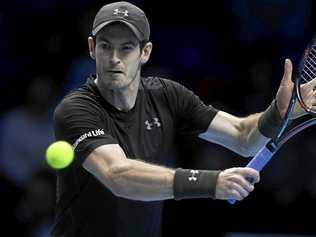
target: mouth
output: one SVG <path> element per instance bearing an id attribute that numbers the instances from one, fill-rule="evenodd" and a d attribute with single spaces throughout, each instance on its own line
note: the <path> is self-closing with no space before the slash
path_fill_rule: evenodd
<path id="1" fill-rule="evenodd" d="M 117 70 L 107 70 L 108 73 L 115 74 L 123 74 L 123 71 Z"/>

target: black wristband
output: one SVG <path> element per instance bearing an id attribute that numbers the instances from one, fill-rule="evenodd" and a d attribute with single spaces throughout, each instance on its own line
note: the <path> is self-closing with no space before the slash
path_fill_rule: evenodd
<path id="1" fill-rule="evenodd" d="M 282 119 L 279 112 L 276 104 L 276 100 L 274 100 L 271 104 L 261 116 L 259 119 L 258 124 L 258 129 L 262 135 L 266 136 L 264 137 L 272 138 L 272 139 L 276 137 L 282 124 Z"/>
<path id="2" fill-rule="evenodd" d="M 219 176 L 220 171 L 196 170 L 191 170 L 178 168 L 175 173 L 174 182 L 174 197 L 176 200 L 196 198 L 215 198 L 215 192 L 217 180 L 218 174 Z"/>

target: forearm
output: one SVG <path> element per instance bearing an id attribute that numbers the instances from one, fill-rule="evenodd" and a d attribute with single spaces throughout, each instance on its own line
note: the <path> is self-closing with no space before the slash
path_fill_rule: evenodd
<path id="1" fill-rule="evenodd" d="M 84 162 L 83 167 L 92 174 L 107 188 L 111 191 L 114 195 L 130 199 L 146 201 L 161 200 L 173 198 L 173 183 L 175 171 L 171 169 L 164 167 L 147 163 L 133 159 L 128 159 L 120 146 L 116 144 L 100 146 L 91 153 Z"/>
<path id="2" fill-rule="evenodd" d="M 164 167 L 147 163 L 137 160 L 130 159 L 126 159 L 126 163 L 120 166 L 115 166 L 110 170 L 112 179 L 111 177 L 112 186 L 115 190 L 114 191 L 117 195 L 125 198 L 144 201 L 150 201 L 170 199 L 173 198 L 173 183 L 175 171 L 171 169 Z"/>
<path id="3" fill-rule="evenodd" d="M 275 100 L 274 100 L 268 108 L 262 113 L 250 116 L 248 119 L 245 119 L 245 128 L 241 130 L 245 132 L 245 141 L 248 147 L 250 155 L 254 155 L 257 151 L 271 139 L 276 139 L 277 136 L 283 123 L 282 116 L 280 113 Z M 249 132 L 246 128 L 250 128 Z"/>
<path id="4" fill-rule="evenodd" d="M 241 155 L 246 157 L 254 155 L 259 149 L 267 143 L 268 139 L 261 134 L 258 129 L 258 121 L 262 113 L 254 114 L 244 118 L 240 118 L 227 113 L 220 110 L 209 126 L 208 130 L 204 133 L 200 134 L 199 137 L 208 141 L 216 143 L 221 145 Z"/>
<path id="5" fill-rule="evenodd" d="M 244 149 L 244 153 L 248 156 L 252 156 L 256 154 L 258 150 L 266 144 L 269 140 L 269 139 L 261 134 L 258 128 L 258 121 L 262 113 L 258 113 L 249 116 L 241 120 L 239 131 L 240 131 L 240 141 L 241 141 L 243 145 L 242 146 Z"/>
<path id="6" fill-rule="evenodd" d="M 101 146 L 95 149 L 87 158 L 83 163 L 83 167 L 92 174 L 107 188 L 116 196 L 141 201 L 155 201 L 176 198 L 174 199 L 214 197 L 218 172 L 220 171 L 194 170 L 173 169 L 148 163 L 138 160 L 127 158 L 124 152 L 120 146 L 115 144 Z"/>

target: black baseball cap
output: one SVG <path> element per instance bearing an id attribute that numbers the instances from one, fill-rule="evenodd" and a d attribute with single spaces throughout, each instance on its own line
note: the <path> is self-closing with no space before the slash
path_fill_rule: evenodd
<path id="1" fill-rule="evenodd" d="M 92 34 L 94 36 L 104 27 L 114 22 L 120 22 L 125 24 L 133 31 L 136 36 L 140 41 L 144 41 L 144 40 L 148 41 L 150 36 L 150 28 L 148 20 L 145 14 L 141 9 L 134 5 L 130 3 L 126 2 L 115 2 L 110 4 L 104 5 L 98 12 L 95 17 L 93 25 Z"/>

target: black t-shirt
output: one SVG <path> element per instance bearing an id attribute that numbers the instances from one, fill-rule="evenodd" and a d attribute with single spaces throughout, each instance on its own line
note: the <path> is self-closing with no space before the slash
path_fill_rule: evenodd
<path id="1" fill-rule="evenodd" d="M 92 175 L 81 166 L 83 162 L 91 152 L 99 146 L 107 144 L 119 144 L 128 158 L 141 160 L 159 165 L 172 166 L 174 158 L 175 135 L 197 135 L 205 131 L 218 111 L 210 106 L 206 106 L 196 95 L 178 83 L 165 79 L 154 77 L 142 78 L 134 107 L 128 112 L 119 111 L 106 101 L 99 92 L 94 82 L 95 77 L 90 77 L 82 87 L 73 91 L 62 100 L 55 110 L 54 119 L 54 127 L 56 140 L 65 140 L 73 144 L 75 151 L 75 160 L 70 166 L 57 172 L 57 202 L 55 223 L 53 231 L 54 236 L 138 236 L 161 236 L 162 201 L 145 202 L 130 200 L 118 197 L 113 194 Z"/>

